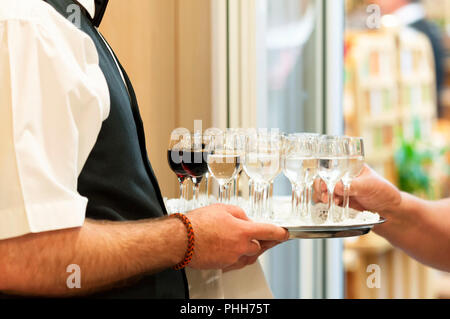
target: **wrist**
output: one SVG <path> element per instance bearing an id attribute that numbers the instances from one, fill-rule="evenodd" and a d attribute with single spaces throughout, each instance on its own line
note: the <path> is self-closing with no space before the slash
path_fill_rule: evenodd
<path id="1" fill-rule="evenodd" d="M 187 245 L 185 254 L 183 260 L 175 265 L 173 268 L 175 270 L 180 270 L 186 267 L 191 261 L 193 256 L 195 244 L 195 238 L 194 234 L 193 227 L 189 218 L 185 215 L 180 213 L 176 213 L 170 217 L 175 218 L 182 222 L 186 229 L 187 239 Z"/>
<path id="2" fill-rule="evenodd" d="M 169 268 L 179 263 L 183 260 L 186 252 L 186 248 L 188 244 L 186 228 L 182 221 L 174 217 L 166 219 L 169 225 L 168 236 L 174 240 L 173 245 L 172 253 L 170 253 L 169 262 Z"/>
<path id="3" fill-rule="evenodd" d="M 402 237 L 410 230 L 420 224 L 419 218 L 421 218 L 420 213 L 424 204 L 422 200 L 408 193 L 399 190 L 399 202 L 391 206 L 383 212 L 379 213 L 383 216 L 387 218 L 387 223 L 383 224 L 376 228 L 377 233 L 390 240 L 399 236 Z"/>

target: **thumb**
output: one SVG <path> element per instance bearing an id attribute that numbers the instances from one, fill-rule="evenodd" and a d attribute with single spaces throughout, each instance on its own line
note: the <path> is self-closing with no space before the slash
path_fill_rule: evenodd
<path id="1" fill-rule="evenodd" d="M 284 228 L 277 226 L 269 224 L 261 223 L 250 223 L 250 236 L 255 239 L 265 241 L 274 241 L 283 242 L 289 239 L 289 232 Z"/>

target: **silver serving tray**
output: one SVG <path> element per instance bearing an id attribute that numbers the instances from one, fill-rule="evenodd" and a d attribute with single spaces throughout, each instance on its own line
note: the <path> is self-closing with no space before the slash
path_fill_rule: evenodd
<path id="1" fill-rule="evenodd" d="M 357 225 L 339 226 L 319 226 L 321 225 L 313 226 L 281 226 L 288 230 L 290 234 L 290 239 L 317 239 L 336 238 L 340 238 L 360 236 L 364 235 L 370 232 L 374 226 L 386 222 L 385 218 L 380 217 L 379 221 L 375 223 Z"/>

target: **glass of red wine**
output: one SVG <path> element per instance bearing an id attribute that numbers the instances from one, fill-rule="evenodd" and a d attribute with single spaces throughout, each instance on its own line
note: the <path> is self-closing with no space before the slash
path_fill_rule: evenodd
<path id="1" fill-rule="evenodd" d="M 189 143 L 185 143 L 185 148 L 183 149 L 182 164 L 183 169 L 191 179 L 193 183 L 193 208 L 197 208 L 202 205 L 199 200 L 200 184 L 203 178 L 208 171 L 208 167 L 207 160 L 208 155 L 205 149 L 205 145 L 203 140 L 202 131 L 197 131 L 192 134 L 190 134 Z"/>
<path id="2" fill-rule="evenodd" d="M 186 185 L 187 185 L 186 181 L 189 177 L 188 173 L 184 169 L 182 164 L 183 158 L 183 150 L 189 148 L 190 148 L 191 142 L 190 141 L 191 135 L 189 130 L 182 128 L 177 128 L 171 133 L 167 155 L 169 165 L 171 169 L 176 175 L 178 179 L 180 187 L 180 197 L 178 209 L 181 213 L 182 212 L 186 211 L 187 192 Z"/>

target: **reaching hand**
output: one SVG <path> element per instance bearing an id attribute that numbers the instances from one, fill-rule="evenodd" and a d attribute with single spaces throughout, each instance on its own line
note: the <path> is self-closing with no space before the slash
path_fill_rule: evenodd
<path id="1" fill-rule="evenodd" d="M 401 204 L 401 193 L 396 187 L 376 173 L 370 167 L 366 165 L 359 177 L 353 180 L 350 189 L 350 207 L 360 211 L 366 210 L 381 213 L 394 211 Z M 326 185 L 318 179 L 315 184 L 315 199 L 323 202 L 327 202 Z M 344 191 L 342 183 L 341 182 L 336 185 L 335 192 L 335 199 L 337 204 L 341 204 Z"/>
<path id="2" fill-rule="evenodd" d="M 366 164 L 360 176 L 353 181 L 350 188 L 350 206 L 355 209 L 360 210 L 366 210 L 379 213 L 395 211 L 400 204 L 402 199 L 400 191 L 395 186 L 379 175 L 368 166 Z M 336 195 L 343 196 L 343 187 L 342 183 L 339 183 L 335 190 Z"/>

